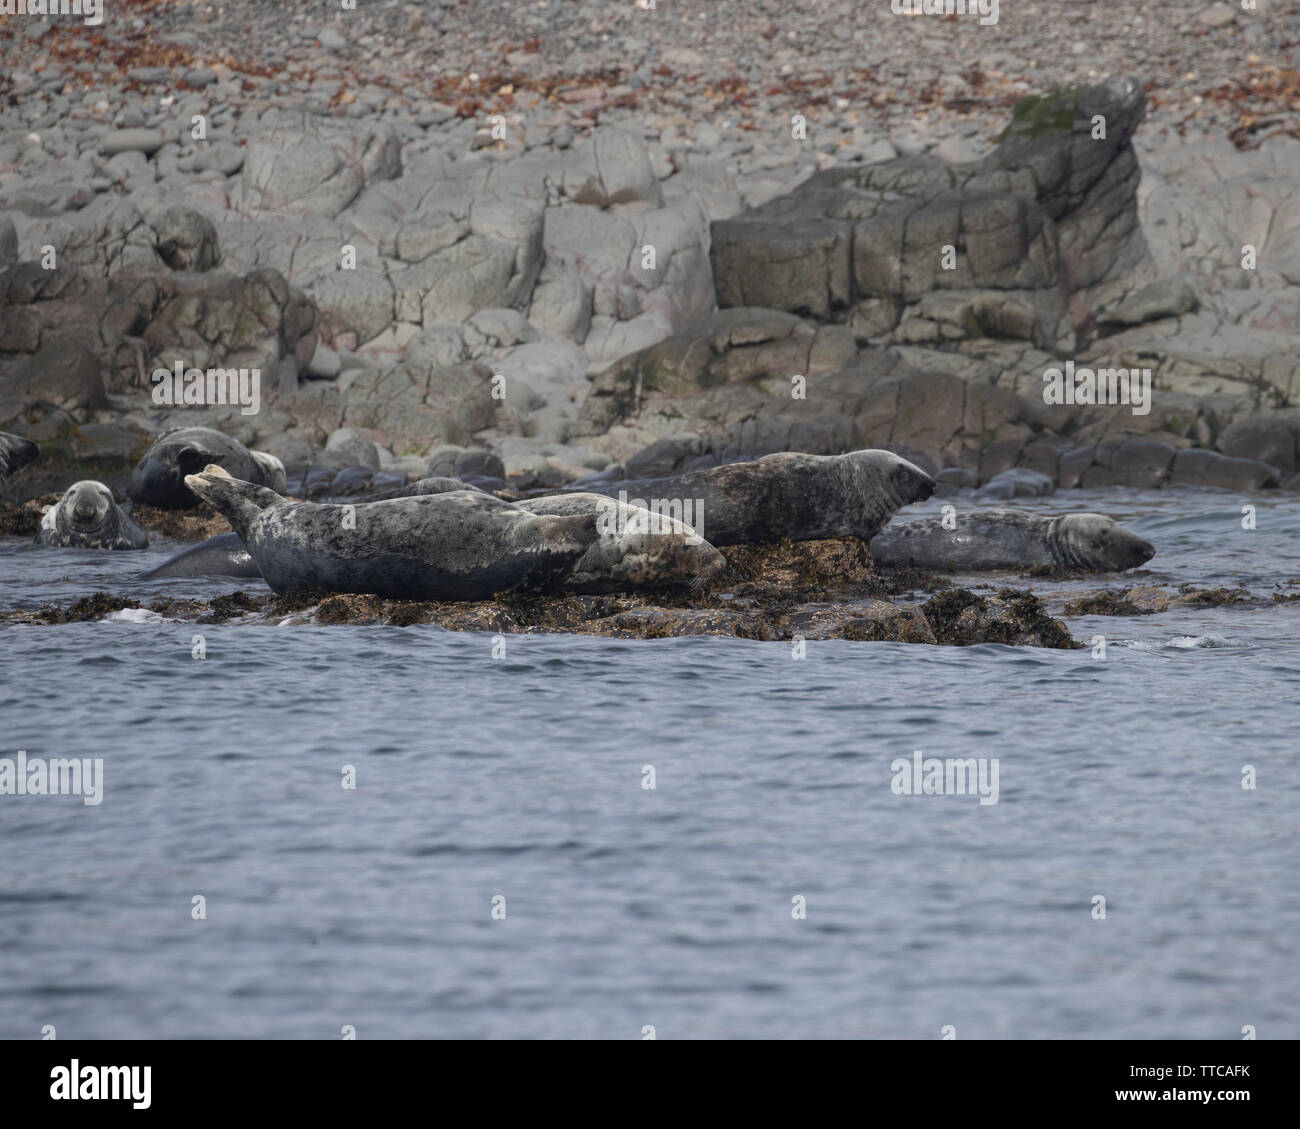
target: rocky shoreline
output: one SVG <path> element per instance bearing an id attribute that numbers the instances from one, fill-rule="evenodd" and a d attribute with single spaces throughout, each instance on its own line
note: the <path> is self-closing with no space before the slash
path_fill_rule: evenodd
<path id="1" fill-rule="evenodd" d="M 1029 4 L 1032 33 L 956 20 L 860 15 L 851 4 L 798 13 L 768 2 L 716 22 L 587 4 L 540 6 L 508 26 L 494 5 L 460 1 L 313 18 L 258 4 L 203 10 L 197 29 L 164 5 L 131 2 L 98 29 L 34 18 L 0 48 L 0 350 L 0 427 L 40 441 L 44 458 L 11 486 L 21 499 L 91 476 L 115 486 L 157 434 L 175 426 L 216 426 L 334 495 L 443 472 L 467 454 L 512 489 L 555 488 L 593 476 L 654 475 L 782 450 L 894 449 L 959 489 L 1019 465 L 1047 474 L 1059 487 L 1190 482 L 1246 491 L 1297 486 L 1300 247 L 1295 235 L 1300 149 L 1286 72 L 1267 61 L 1300 38 L 1295 12 L 1156 4 L 1103 29 L 1065 3 Z M 1063 364 L 1152 371 L 1144 413 L 1119 405 L 1044 403 L 1043 373 Z M 153 373 L 175 368 L 258 370 L 257 405 L 159 404 Z M 1050 82 L 1025 46 L 1058 43 Z M 960 75 L 945 74 L 938 45 L 974 60 Z"/>
<path id="2" fill-rule="evenodd" d="M 719 20 L 628 5 L 540 4 L 509 13 L 477 0 L 443 0 L 318 17 L 272 4 L 182 11 L 148 0 L 127 0 L 101 27 L 30 18 L 0 51 L 0 428 L 39 442 L 41 458 L 7 482 L 0 532 L 30 536 L 52 492 L 91 477 L 123 494 L 131 470 L 158 436 L 176 427 L 209 426 L 283 461 L 295 498 L 360 498 L 429 476 L 457 477 L 509 501 L 570 486 L 659 478 L 781 451 L 894 450 L 935 477 L 941 496 L 978 502 L 1080 487 L 1206 485 L 1243 495 L 1300 488 L 1300 125 L 1297 72 L 1273 64 L 1300 43 L 1300 13 L 1263 0 L 1253 14 L 1219 3 L 1192 14 L 1170 0 L 1102 21 L 1065 2 L 1030 3 L 995 28 L 825 3 L 800 12 L 766 0 Z M 248 597 L 252 619 L 416 623 L 491 631 L 543 629 L 644 637 L 689 633 L 1075 645 L 1033 595 L 875 572 L 863 542 L 810 542 L 730 551 L 726 581 L 673 599 L 638 595 L 432 605 L 335 595 L 290 610 L 282 598 Z M 1139 588 L 1106 590 L 1073 614 L 1144 614 L 1203 597 Z M 227 530 L 217 513 L 134 509 L 141 528 L 189 542 Z M 171 608 L 183 617 L 225 615 L 232 602 Z"/>

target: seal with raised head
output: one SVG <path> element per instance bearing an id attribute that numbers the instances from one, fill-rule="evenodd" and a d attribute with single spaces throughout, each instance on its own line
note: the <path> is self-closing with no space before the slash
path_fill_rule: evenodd
<path id="1" fill-rule="evenodd" d="M 597 538 L 595 515 L 563 517 L 536 515 L 482 492 L 462 490 L 350 505 L 291 502 L 268 488 L 235 479 L 215 464 L 185 479 L 187 486 L 221 512 L 240 536 L 269 586 L 277 592 L 316 588 L 413 600 L 480 600 L 505 591 L 551 591 L 559 586 Z"/>
<path id="2" fill-rule="evenodd" d="M 136 579 L 150 579 L 180 577 L 223 576 L 245 579 L 259 579 L 263 576 L 237 533 L 230 532 L 217 535 L 183 550 L 151 570 L 140 574 Z M 434 477 L 424 479 L 374 496 L 358 499 L 353 505 L 363 505 L 377 501 L 469 489 L 479 492 L 458 480 Z"/>
<path id="3" fill-rule="evenodd" d="M 252 451 L 236 440 L 210 428 L 192 427 L 169 432 L 156 441 L 133 470 L 127 494 L 136 502 L 164 509 L 187 509 L 198 505 L 198 499 L 185 485 L 184 476 L 200 472 L 208 465 L 220 465 L 236 478 L 279 491 L 286 487 L 285 469 L 279 458 L 264 452 Z"/>
<path id="4" fill-rule="evenodd" d="M 926 472 L 899 456 L 884 450 L 862 450 L 835 456 L 820 456 L 791 452 L 774 453 L 756 460 L 691 471 L 666 477 L 588 486 L 588 491 L 614 497 L 653 512 L 671 512 L 691 506 L 693 516 L 690 523 L 713 546 L 769 542 L 817 540 L 851 536 L 867 540 L 874 536 L 900 507 L 931 497 L 935 482 Z"/>
<path id="5" fill-rule="evenodd" d="M 85 480 L 72 484 L 58 502 L 44 514 L 34 542 L 49 547 L 119 550 L 143 549 L 148 543 L 148 537 L 115 502 L 111 491 L 105 484 L 92 480 Z"/>
<path id="6" fill-rule="evenodd" d="M 696 586 L 718 575 L 727 565 L 722 554 L 685 523 L 593 492 L 533 498 L 516 504 L 531 513 L 564 516 L 596 514 L 598 538 L 573 566 L 564 583 L 565 589 L 583 594 L 689 585 Z"/>
<path id="7" fill-rule="evenodd" d="M 870 554 L 877 563 L 889 567 L 912 567 L 932 570 L 971 571 L 1048 567 L 1094 572 L 1122 571 L 1140 566 L 1156 554 L 1153 545 L 1101 514 L 1087 513 L 1047 516 L 1016 509 L 981 509 L 955 515 L 947 529 L 942 516 L 890 524 L 869 543 Z"/>
<path id="8" fill-rule="evenodd" d="M 28 439 L 0 431 L 0 499 L 2 499 L 10 478 L 16 472 L 36 459 L 38 455 L 38 447 L 36 443 Z"/>

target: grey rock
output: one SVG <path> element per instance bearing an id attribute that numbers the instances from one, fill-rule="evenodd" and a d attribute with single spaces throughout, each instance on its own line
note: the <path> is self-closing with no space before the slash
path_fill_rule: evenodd
<path id="1" fill-rule="evenodd" d="M 380 457 L 376 444 L 355 428 L 340 428 L 331 433 L 325 445 L 326 452 L 341 458 L 344 466 L 363 466 L 369 468 L 372 472 L 380 470 Z"/>
<path id="2" fill-rule="evenodd" d="M 162 147 L 167 142 L 167 137 L 161 130 L 141 128 L 114 130 L 105 135 L 100 144 L 100 152 L 105 156 L 134 151 L 150 154 Z"/>

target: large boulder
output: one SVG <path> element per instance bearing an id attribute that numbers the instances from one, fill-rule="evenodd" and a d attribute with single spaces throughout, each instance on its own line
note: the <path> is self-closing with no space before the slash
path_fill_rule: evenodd
<path id="1" fill-rule="evenodd" d="M 789 193 L 738 217 L 713 222 L 711 255 L 720 306 L 762 305 L 850 324 L 861 339 L 897 334 L 902 341 L 941 341 L 986 336 L 1022 338 L 1046 348 L 1071 345 L 1088 312 L 1070 298 L 1143 261 L 1145 253 L 1137 217 L 1138 166 L 1130 141 L 1145 105 L 1141 84 L 1129 79 L 1021 100 L 997 149 L 981 161 L 951 166 L 936 158 L 904 157 L 859 169 L 830 169 L 814 175 Z M 1105 118 L 1105 138 L 1096 136 L 1095 121 Z"/>

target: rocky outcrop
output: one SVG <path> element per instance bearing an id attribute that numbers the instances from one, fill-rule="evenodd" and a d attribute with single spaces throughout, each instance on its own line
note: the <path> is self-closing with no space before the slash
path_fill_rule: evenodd
<path id="1" fill-rule="evenodd" d="M 981 336 L 1016 338 L 1045 348 L 1073 347 L 1088 308 L 1077 298 L 1145 256 L 1137 212 L 1138 165 L 1130 142 L 1145 107 L 1141 83 L 1127 79 L 1022 99 L 997 149 L 983 160 L 964 165 L 949 165 L 936 158 L 904 157 L 856 170 L 835 169 L 818 173 L 791 192 L 738 217 L 713 223 L 711 255 L 719 303 L 724 307 L 765 306 L 848 325 L 858 338 L 934 344 Z"/>

